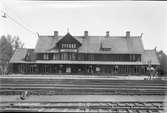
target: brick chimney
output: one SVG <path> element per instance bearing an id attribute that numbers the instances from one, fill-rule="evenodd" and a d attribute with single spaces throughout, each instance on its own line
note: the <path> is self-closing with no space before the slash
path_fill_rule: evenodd
<path id="1" fill-rule="evenodd" d="M 109 31 L 106 31 L 106 36 L 107 38 L 111 35 L 109 35 Z"/>
<path id="2" fill-rule="evenodd" d="M 84 31 L 84 36 L 87 37 L 88 35 L 88 31 Z"/>
<path id="3" fill-rule="evenodd" d="M 54 36 L 57 37 L 58 35 L 58 31 L 54 31 Z"/>
<path id="4" fill-rule="evenodd" d="M 130 36 L 130 31 L 127 31 L 126 33 L 126 37 L 129 38 Z"/>

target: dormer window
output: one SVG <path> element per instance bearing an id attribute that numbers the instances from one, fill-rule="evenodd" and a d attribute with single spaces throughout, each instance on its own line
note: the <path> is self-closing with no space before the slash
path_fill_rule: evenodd
<path id="1" fill-rule="evenodd" d="M 27 61 L 30 61 L 30 52 L 28 51 L 25 57 L 26 62 Z"/>
<path id="2" fill-rule="evenodd" d="M 101 42 L 100 46 L 100 50 L 105 51 L 111 51 L 110 45 L 106 44 L 105 44 Z"/>
<path id="3" fill-rule="evenodd" d="M 76 48 L 76 44 L 63 44 L 65 43 L 61 44 L 62 49 L 75 49 Z"/>
<path id="4" fill-rule="evenodd" d="M 67 33 L 63 38 L 62 36 L 62 40 L 61 38 L 56 44 L 56 47 L 59 49 L 76 49 L 80 47 L 81 46 L 81 42 L 80 41 L 77 37 L 73 37 L 71 34 Z"/>
<path id="5" fill-rule="evenodd" d="M 102 51 L 111 51 L 111 48 L 101 48 Z"/>
<path id="6" fill-rule="evenodd" d="M 76 48 L 76 44 L 74 44 L 74 48 Z"/>
<path id="7" fill-rule="evenodd" d="M 25 57 L 26 62 L 27 61 L 30 61 L 30 56 L 27 54 Z"/>

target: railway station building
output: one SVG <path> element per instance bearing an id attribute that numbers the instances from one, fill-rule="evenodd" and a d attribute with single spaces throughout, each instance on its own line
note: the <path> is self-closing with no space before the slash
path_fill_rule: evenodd
<path id="1" fill-rule="evenodd" d="M 128 30 L 124 36 L 110 36 L 109 31 L 108 31 L 102 36 L 89 36 L 88 31 L 84 31 L 83 35 L 79 36 L 74 36 L 68 32 L 68 33 L 62 36 L 58 35 L 58 31 L 54 31 L 54 35 L 50 36 L 39 35 L 37 40 L 36 47 L 33 49 L 20 48 L 16 50 L 10 61 L 10 68 L 12 73 L 17 74 L 80 74 L 84 75 L 88 74 L 103 75 L 103 74 L 108 75 L 141 75 L 146 74 L 146 69 L 148 65 L 152 65 L 155 68 L 160 65 L 157 57 L 155 49 L 149 50 L 145 50 L 143 44 L 142 39 L 142 35 L 136 36 L 132 36 Z"/>

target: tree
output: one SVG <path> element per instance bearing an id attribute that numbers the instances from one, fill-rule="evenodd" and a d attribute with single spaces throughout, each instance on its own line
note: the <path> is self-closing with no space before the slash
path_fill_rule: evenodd
<path id="1" fill-rule="evenodd" d="M 9 61 L 17 48 L 22 48 L 24 45 L 20 40 L 18 36 L 11 37 L 13 36 L 10 35 L 6 35 L 8 36 L 1 36 L 0 41 L 0 74 L 6 74 L 8 71 L 8 67 Z"/>
<path id="2" fill-rule="evenodd" d="M 162 50 L 158 52 L 157 53 L 160 64 L 160 67 L 159 72 L 161 76 L 167 76 L 167 56 Z"/>

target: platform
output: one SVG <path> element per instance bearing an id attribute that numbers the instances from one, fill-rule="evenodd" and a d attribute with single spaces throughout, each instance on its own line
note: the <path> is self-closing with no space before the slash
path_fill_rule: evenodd
<path id="1" fill-rule="evenodd" d="M 102 101 L 106 102 L 109 101 L 116 102 L 133 101 L 143 102 L 146 101 L 167 101 L 167 97 L 163 96 L 153 96 L 155 95 L 147 96 L 143 96 L 145 95 L 140 96 L 134 95 L 136 96 L 120 95 L 49 95 L 51 96 L 47 95 L 33 95 L 29 97 L 28 96 L 26 100 L 22 100 L 18 97 L 20 97 L 20 95 L 10 95 L 4 96 L 6 95 L 1 95 L 0 97 L 0 101 L 3 102 L 20 101 L 31 102 L 35 101 L 33 102 L 93 102 L 91 101 L 98 102 L 104 102 Z"/>
<path id="2" fill-rule="evenodd" d="M 0 78 L 30 78 L 34 77 L 32 78 L 36 79 L 40 78 L 41 80 L 42 78 L 44 79 L 48 78 L 46 79 L 53 79 L 51 78 L 56 79 L 103 79 L 118 80 L 141 80 L 148 79 L 149 77 L 145 75 L 133 76 L 135 75 L 123 76 L 117 76 L 101 75 L 34 75 L 36 74 L 32 75 L 27 75 L 19 74 L 15 75 L 17 74 L 12 74 L 10 75 L 6 75 L 0 76 Z M 163 77 L 159 77 L 158 79 L 156 76 L 156 78 L 153 79 L 157 79 L 167 80 L 167 78 Z"/>

